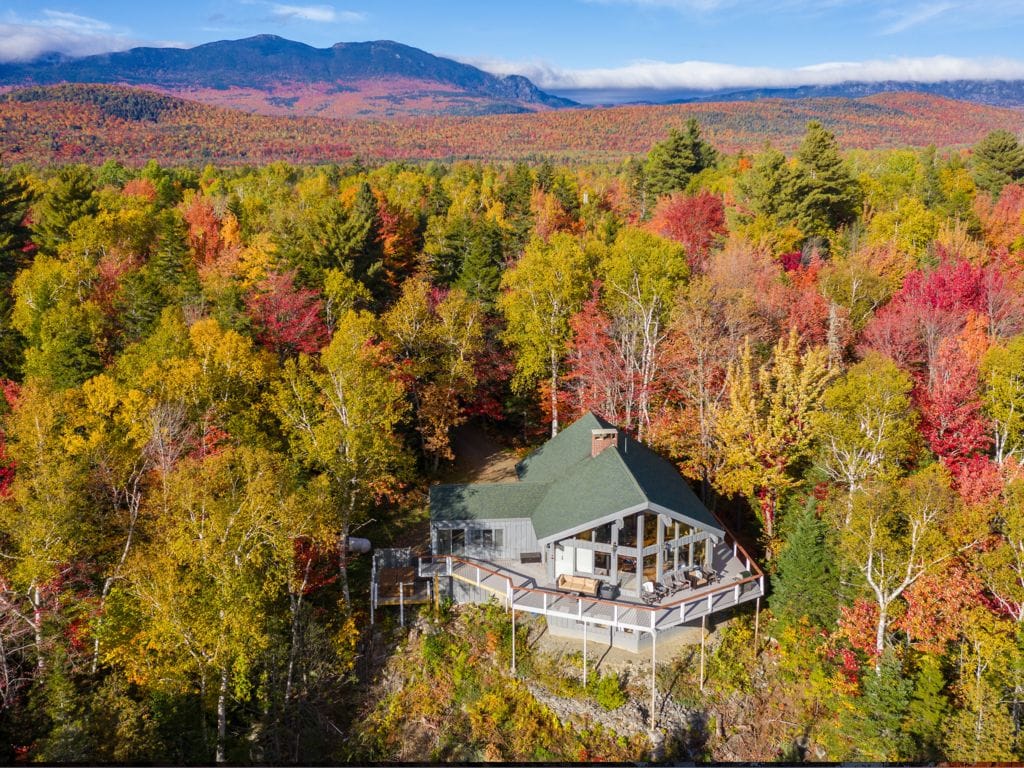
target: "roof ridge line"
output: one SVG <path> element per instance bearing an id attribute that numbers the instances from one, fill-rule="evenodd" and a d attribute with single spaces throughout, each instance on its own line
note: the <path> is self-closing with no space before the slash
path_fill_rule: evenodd
<path id="1" fill-rule="evenodd" d="M 623 466 L 627 474 L 640 494 L 648 504 L 652 503 L 650 496 L 644 487 L 640 483 L 632 469 L 626 461 L 624 455 L 625 451 L 620 452 L 618 445 L 616 443 L 615 450 L 616 457 Z M 623 442 L 629 439 L 629 435 L 620 430 L 623 437 Z"/>

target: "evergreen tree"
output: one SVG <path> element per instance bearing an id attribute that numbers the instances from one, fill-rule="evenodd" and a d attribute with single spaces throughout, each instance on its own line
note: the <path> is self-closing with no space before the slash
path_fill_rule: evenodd
<path id="1" fill-rule="evenodd" d="M 989 192 L 995 198 L 1005 185 L 1024 179 L 1024 149 L 1013 134 L 1004 130 L 999 130 L 990 133 L 974 146 L 973 153 L 973 168 L 975 182 L 979 188 Z"/>
<path id="2" fill-rule="evenodd" d="M 830 231 L 853 222 L 857 217 L 862 198 L 862 192 L 858 183 L 846 167 L 840 154 L 835 135 L 827 130 L 818 121 L 810 121 L 798 156 L 798 165 L 787 176 L 782 185 L 783 204 L 780 211 L 784 218 L 790 219 L 808 236 L 818 235 L 827 236 Z"/>
<path id="3" fill-rule="evenodd" d="M 778 559 L 777 573 L 772 580 L 771 609 L 782 622 L 793 623 L 805 617 L 815 626 L 827 628 L 836 625 L 839 581 L 834 565 L 834 557 L 826 538 L 826 527 L 816 514 L 815 504 L 811 501 L 789 526 L 784 545 Z"/>
<path id="4" fill-rule="evenodd" d="M 487 307 L 492 307 L 500 284 L 504 254 L 501 228 L 497 225 L 484 220 L 473 224 L 468 244 L 468 248 L 462 261 L 462 268 L 456 285 L 464 290 L 468 296 L 479 301 Z"/>
<path id="5" fill-rule="evenodd" d="M 51 181 L 48 189 L 34 212 L 35 221 L 33 238 L 41 251 L 54 256 L 59 245 L 68 239 L 69 227 L 80 218 L 93 215 L 98 211 L 98 205 L 93 195 L 94 190 L 91 172 L 86 166 L 63 166 Z"/>
<path id="6" fill-rule="evenodd" d="M 0 276 L 5 284 L 5 293 L 17 270 L 24 265 L 23 249 L 28 239 L 28 231 L 23 223 L 29 204 L 28 190 L 23 181 L 7 171 L 0 170 Z"/>
<path id="7" fill-rule="evenodd" d="M 162 214 L 159 230 L 158 246 L 148 262 L 139 269 L 124 278 L 116 303 L 127 341 L 137 340 L 149 334 L 166 306 L 183 306 L 189 298 L 198 297 L 200 290 L 198 276 L 190 258 L 185 243 L 184 225 L 176 211 L 169 211 Z"/>
<path id="8" fill-rule="evenodd" d="M 948 713 L 949 703 L 944 691 L 946 683 L 941 667 L 940 661 L 933 656 L 922 656 L 919 660 L 911 699 L 908 709 L 907 726 L 917 745 L 917 754 L 912 757 L 920 761 L 934 761 L 942 758 L 941 743 L 944 725 Z"/>
<path id="9" fill-rule="evenodd" d="M 693 118 L 689 118 L 684 131 L 672 129 L 667 139 L 653 147 L 648 156 L 646 167 L 647 191 L 656 197 L 685 189 L 691 178 L 704 169 L 713 167 L 717 159 L 717 151 L 701 137 L 699 123 Z"/>
<path id="10" fill-rule="evenodd" d="M 739 188 L 755 213 L 774 218 L 783 202 L 784 186 L 788 172 L 786 157 L 783 153 L 767 144 L 763 151 L 754 158 L 750 172 L 736 181 Z"/>
<path id="11" fill-rule="evenodd" d="M 879 762 L 905 760 L 913 753 L 913 740 L 904 728 L 910 706 L 913 682 L 903 677 L 900 660 L 890 651 L 883 656 L 877 670 L 867 672 L 863 681 L 863 693 L 853 703 L 853 707 L 840 715 L 841 730 L 852 741 L 854 758 Z"/>

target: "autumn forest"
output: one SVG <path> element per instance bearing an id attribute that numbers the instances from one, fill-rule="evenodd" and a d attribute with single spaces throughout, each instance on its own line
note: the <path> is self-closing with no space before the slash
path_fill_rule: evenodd
<path id="1" fill-rule="evenodd" d="M 518 678 L 507 671 L 512 629 L 502 611 L 485 606 L 424 606 L 414 632 L 391 616 L 368 625 L 368 559 L 346 548 L 350 533 L 384 546 L 423 543 L 427 487 L 452 473 L 454 431 L 469 423 L 520 455 L 590 409 L 669 458 L 770 574 L 759 618 L 748 603 L 715 627 L 702 693 L 693 654 L 665 660 L 657 678 L 662 699 L 693 717 L 660 736 L 658 756 L 683 760 L 1014 761 L 1024 756 L 1024 151 L 1014 133 L 996 129 L 971 146 L 847 149 L 818 120 L 808 122 L 796 146 L 730 153 L 691 118 L 628 159 L 365 163 L 202 167 L 183 164 L 4 165 L 0 177 L 0 762 L 304 763 L 379 760 L 644 760 L 652 753 L 648 737 L 555 716 L 542 694 L 590 701 L 609 714 L 646 690 L 628 676 L 602 675 L 582 687 L 573 669 L 523 650 Z"/>

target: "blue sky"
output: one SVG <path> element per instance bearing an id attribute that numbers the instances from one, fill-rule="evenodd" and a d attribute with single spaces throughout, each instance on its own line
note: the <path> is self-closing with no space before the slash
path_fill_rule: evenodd
<path id="1" fill-rule="evenodd" d="M 497 73 L 523 73 L 545 88 L 558 92 L 672 90 L 792 85 L 846 80 L 1024 78 L 1024 0 L 927 0 L 904 2 L 863 0 L 548 0 L 431 2 L 427 0 L 354 0 L 344 3 L 274 2 L 270 0 L 131 0 L 0 0 L 0 60 L 17 60 L 53 50 L 79 55 L 142 45 L 192 45 L 268 32 L 323 48 L 339 41 L 390 39 L 482 66 Z"/>

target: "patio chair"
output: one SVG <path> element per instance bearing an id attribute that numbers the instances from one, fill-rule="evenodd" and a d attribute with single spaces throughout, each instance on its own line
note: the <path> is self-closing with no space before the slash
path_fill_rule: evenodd
<path id="1" fill-rule="evenodd" d="M 656 587 L 661 586 L 652 581 L 646 581 L 641 584 L 640 596 L 645 604 L 652 605 L 660 601 L 662 595 Z"/>

